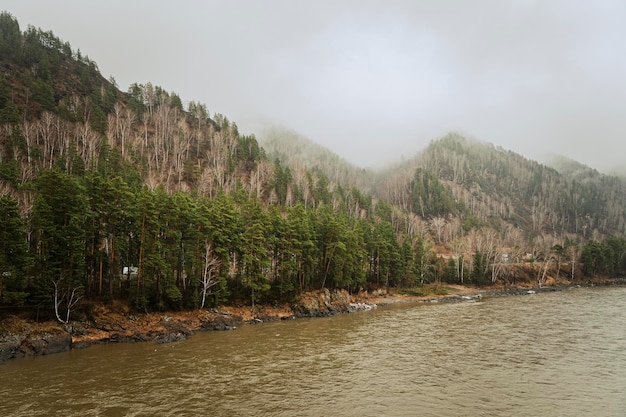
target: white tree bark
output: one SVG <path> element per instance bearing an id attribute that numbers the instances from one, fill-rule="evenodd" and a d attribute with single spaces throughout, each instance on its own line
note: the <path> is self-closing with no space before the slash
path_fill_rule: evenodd
<path id="1" fill-rule="evenodd" d="M 201 308 L 204 308 L 206 300 L 207 295 L 212 294 L 209 290 L 219 282 L 216 276 L 216 272 L 218 271 L 220 263 L 219 260 L 213 252 L 212 244 L 206 240 L 205 245 L 206 252 L 205 253 L 205 265 L 204 270 L 201 281 L 202 287 L 202 293 Z"/>
<path id="2" fill-rule="evenodd" d="M 60 289 L 61 278 L 57 281 L 53 281 L 54 289 L 54 305 L 55 315 L 58 321 L 63 324 L 68 324 L 70 319 L 71 310 L 82 297 L 79 294 L 79 288 L 73 288 L 71 293 L 67 290 Z M 62 318 L 59 310 L 64 301 L 66 301 L 66 314 L 65 319 Z"/>

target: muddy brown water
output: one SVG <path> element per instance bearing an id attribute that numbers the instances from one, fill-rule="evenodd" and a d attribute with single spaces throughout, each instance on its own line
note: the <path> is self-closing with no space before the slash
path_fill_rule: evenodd
<path id="1" fill-rule="evenodd" d="M 374 310 L 320 319 L 304 319 L 243 326 L 235 331 L 200 333 L 183 342 L 167 345 L 147 343 L 96 346 L 45 357 L 19 359 L 0 365 L 0 416 L 462 416 L 626 416 L 626 288 L 614 288 L 580 288 L 561 292 L 487 299 L 477 302 L 391 305 Z"/>

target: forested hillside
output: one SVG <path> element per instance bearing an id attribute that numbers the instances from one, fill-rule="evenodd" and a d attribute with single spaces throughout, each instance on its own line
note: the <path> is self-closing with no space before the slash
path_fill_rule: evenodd
<path id="1" fill-rule="evenodd" d="M 192 101 L 185 105 L 177 94 L 150 84 L 134 84 L 124 93 L 99 74 L 96 64 L 51 33 L 30 27 L 23 31 L 9 13 L 0 14 L 0 280 L 0 304 L 6 306 L 39 306 L 67 322 L 66 311 L 79 301 L 120 299 L 146 310 L 196 308 L 221 304 L 290 301 L 302 292 L 327 287 L 353 291 L 383 286 L 413 286 L 428 282 L 508 283 L 534 276 L 535 267 L 545 275 L 577 275 L 582 264 L 588 274 L 622 274 L 626 263 L 624 185 L 619 179 L 596 174 L 566 175 L 508 151 L 453 135 L 435 141 L 417 157 L 382 175 L 356 168 L 322 151 L 317 159 L 297 136 L 287 137 L 287 144 L 272 143 L 269 157 L 253 135 L 243 135 L 226 116 L 208 113 L 206 105 Z"/>
<path id="2" fill-rule="evenodd" d="M 466 209 L 466 216 L 501 229 L 505 224 L 519 228 L 530 236 L 552 235 L 557 236 L 573 234 L 585 239 L 602 237 L 609 234 L 623 235 L 625 231 L 625 211 L 626 195 L 623 182 L 615 177 L 604 176 L 593 170 L 578 165 L 577 169 L 562 167 L 563 173 L 554 169 L 526 159 L 519 155 L 491 145 L 472 141 L 455 134 L 451 134 L 440 140 L 435 141 L 419 156 L 404 174 L 395 175 L 384 182 L 380 192 L 388 192 L 386 196 L 393 203 L 419 214 L 426 208 L 435 215 L 446 215 L 454 212 L 451 201 L 455 201 Z M 424 193 L 415 193 L 413 174 L 415 168 L 431 173 L 445 188 L 450 202 L 439 208 L 421 202 Z"/>

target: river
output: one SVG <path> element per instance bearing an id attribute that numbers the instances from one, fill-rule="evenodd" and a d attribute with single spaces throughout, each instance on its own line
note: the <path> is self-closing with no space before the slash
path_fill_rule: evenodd
<path id="1" fill-rule="evenodd" d="M 244 326 L 232 332 L 202 332 L 183 342 L 166 345 L 148 343 L 105 345 L 43 357 L 16 359 L 0 366 L 0 415 L 5 416 L 461 416 L 626 416 L 626 288 L 613 288 L 578 288 L 561 292 L 486 299 L 480 302 L 397 304 L 363 312 L 319 319 L 303 319 Z"/>

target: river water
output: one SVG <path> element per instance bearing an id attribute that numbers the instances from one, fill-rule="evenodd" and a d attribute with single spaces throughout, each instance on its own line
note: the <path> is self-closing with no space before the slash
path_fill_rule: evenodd
<path id="1" fill-rule="evenodd" d="M 580 288 L 561 292 L 485 299 L 481 302 L 400 304 L 357 313 L 319 319 L 305 319 L 244 326 L 233 332 L 202 332 L 183 342 L 167 345 L 147 343 L 96 346 L 50 356 L 13 360 L 0 366 L 0 416 L 8 416 L 462 416 L 625 416 L 626 408 L 626 288 Z"/>

